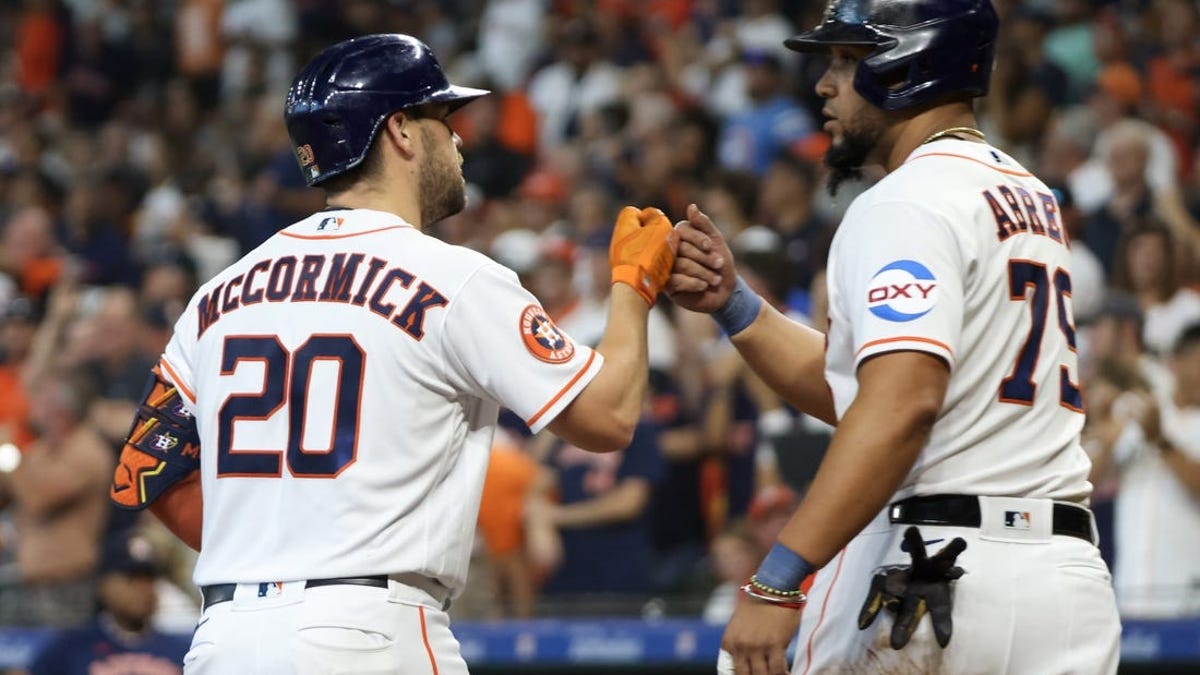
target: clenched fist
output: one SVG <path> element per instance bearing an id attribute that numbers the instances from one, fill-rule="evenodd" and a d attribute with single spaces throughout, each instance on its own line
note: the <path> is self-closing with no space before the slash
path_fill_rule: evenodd
<path id="1" fill-rule="evenodd" d="M 653 305 L 656 298 L 669 279 L 678 247 L 678 239 L 671 224 L 663 212 L 656 208 L 639 209 L 627 205 L 619 213 L 611 241 L 609 255 L 612 272 L 612 283 L 624 283 L 635 289 L 649 305 Z"/>

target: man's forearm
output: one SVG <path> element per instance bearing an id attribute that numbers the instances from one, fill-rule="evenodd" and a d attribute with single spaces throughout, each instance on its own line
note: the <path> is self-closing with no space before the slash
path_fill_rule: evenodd
<path id="1" fill-rule="evenodd" d="M 635 421 L 640 417 L 647 383 L 648 356 L 647 337 L 648 309 L 639 295 L 625 284 L 613 284 L 605 333 L 596 349 L 605 359 L 605 364 L 595 380 L 603 379 L 603 383 L 594 381 L 588 388 L 601 384 L 613 410 L 624 418 L 632 417 Z"/>
<path id="2" fill-rule="evenodd" d="M 732 342 L 755 373 L 780 396 L 799 410 L 831 424 L 837 423 L 832 395 L 824 378 L 825 334 L 791 320 L 765 303 L 756 321 L 732 338 Z"/>
<path id="3" fill-rule="evenodd" d="M 877 370 L 870 375 L 876 382 L 862 388 L 836 430 L 833 440 L 807 493 L 780 536 L 780 541 L 814 565 L 823 566 L 884 508 L 911 469 L 927 441 L 942 404 L 948 372 L 944 364 L 931 355 L 909 352 L 878 356 L 860 367 L 860 383 L 866 379 L 865 370 L 875 367 L 888 371 Z"/>

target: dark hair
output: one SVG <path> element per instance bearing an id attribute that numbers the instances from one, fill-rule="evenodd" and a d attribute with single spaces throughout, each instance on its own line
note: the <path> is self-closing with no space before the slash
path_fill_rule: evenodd
<path id="1" fill-rule="evenodd" d="M 317 187 L 324 189 L 327 196 L 331 197 L 349 191 L 361 180 L 371 178 L 382 171 L 383 159 L 382 145 L 379 134 L 375 136 L 367 150 L 361 163 L 320 183 Z"/>
<path id="2" fill-rule="evenodd" d="M 1134 292 L 1130 267 L 1127 258 L 1128 251 L 1134 239 L 1145 236 L 1156 236 L 1160 238 L 1164 251 L 1164 267 L 1162 280 L 1158 284 L 1158 296 L 1160 301 L 1165 301 L 1174 296 L 1181 286 L 1180 282 L 1175 250 L 1175 238 L 1168 227 L 1159 221 L 1150 219 L 1123 233 L 1117 243 L 1115 261 L 1112 276 L 1113 288 Z"/>
<path id="3" fill-rule="evenodd" d="M 740 211 L 748 218 L 753 218 L 757 212 L 758 198 L 758 178 L 753 173 L 735 170 L 717 170 L 711 177 L 709 183 L 710 187 L 725 191 L 731 195 Z"/>

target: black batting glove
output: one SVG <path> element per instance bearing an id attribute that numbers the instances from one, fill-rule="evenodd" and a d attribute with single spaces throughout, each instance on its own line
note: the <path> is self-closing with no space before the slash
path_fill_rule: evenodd
<path id="1" fill-rule="evenodd" d="M 927 556 L 923 540 L 917 527 L 909 526 L 904 533 L 904 541 L 912 559 L 911 565 L 898 565 L 881 568 L 873 577 L 868 595 L 860 612 L 858 623 L 860 630 L 868 628 L 873 622 L 881 609 L 886 608 L 897 614 L 892 629 L 890 642 L 893 649 L 901 649 L 907 644 L 924 614 L 929 612 L 938 644 L 944 648 L 949 644 L 952 632 L 952 603 L 950 589 L 951 582 L 962 576 L 964 570 L 955 564 L 957 557 L 966 547 L 966 542 L 957 536 L 932 557 Z"/>

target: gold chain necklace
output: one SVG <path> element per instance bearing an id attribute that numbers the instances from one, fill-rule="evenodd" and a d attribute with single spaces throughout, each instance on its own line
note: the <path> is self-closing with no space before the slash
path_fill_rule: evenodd
<path id="1" fill-rule="evenodd" d="M 933 133 L 922 142 L 923 145 L 939 139 L 956 134 L 965 134 L 977 137 L 981 140 L 987 140 L 983 131 L 970 127 L 952 127 Z"/>

